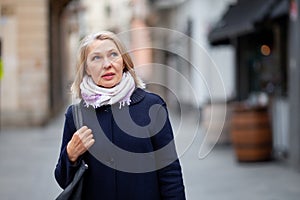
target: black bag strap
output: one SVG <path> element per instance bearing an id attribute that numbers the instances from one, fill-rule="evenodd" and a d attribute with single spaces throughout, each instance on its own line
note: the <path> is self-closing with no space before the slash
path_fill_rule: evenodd
<path id="1" fill-rule="evenodd" d="M 81 102 L 76 104 L 75 104 L 72 106 L 73 116 L 75 126 L 77 130 L 81 128 L 83 125 L 83 119 L 81 109 Z"/>

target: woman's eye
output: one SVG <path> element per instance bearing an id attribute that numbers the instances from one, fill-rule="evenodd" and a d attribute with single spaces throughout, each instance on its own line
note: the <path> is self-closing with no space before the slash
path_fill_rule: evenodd
<path id="1" fill-rule="evenodd" d="M 99 56 L 93 56 L 92 59 L 92 61 L 99 60 L 102 58 Z"/>
<path id="2" fill-rule="evenodd" d="M 113 57 L 118 57 L 119 54 L 116 52 L 112 52 L 111 55 Z"/>

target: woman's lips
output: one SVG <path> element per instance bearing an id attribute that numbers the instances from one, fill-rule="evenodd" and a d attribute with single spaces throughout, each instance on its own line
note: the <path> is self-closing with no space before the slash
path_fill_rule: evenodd
<path id="1" fill-rule="evenodd" d="M 105 74 L 101 77 L 106 80 L 110 80 L 113 79 L 114 75 L 114 73 L 109 73 Z"/>

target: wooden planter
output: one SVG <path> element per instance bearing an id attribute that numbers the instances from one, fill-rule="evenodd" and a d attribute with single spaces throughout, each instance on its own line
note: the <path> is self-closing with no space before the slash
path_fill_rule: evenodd
<path id="1" fill-rule="evenodd" d="M 272 150 L 272 134 L 270 122 L 268 113 L 266 107 L 254 107 L 248 108 L 242 105 L 237 105 L 234 109 L 231 120 L 230 125 L 230 133 L 231 139 L 235 152 L 238 161 L 244 161 L 248 162 L 269 160 L 271 158 Z"/>

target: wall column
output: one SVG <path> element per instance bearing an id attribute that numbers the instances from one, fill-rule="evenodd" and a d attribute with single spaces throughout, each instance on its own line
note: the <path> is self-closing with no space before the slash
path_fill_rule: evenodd
<path id="1" fill-rule="evenodd" d="M 289 69 L 288 76 L 289 74 L 288 83 L 289 109 L 290 113 L 289 120 L 290 118 L 289 125 L 290 130 L 289 131 L 290 135 L 289 142 L 290 142 L 289 149 L 289 161 L 292 167 L 296 169 L 300 169 L 300 125 L 299 121 L 300 117 L 300 58 L 299 54 L 300 50 L 300 38 L 299 34 L 300 28 L 300 20 L 299 16 L 300 6 L 300 0 L 290 0 L 290 6 L 289 39 L 289 54 L 288 52 L 289 60 Z"/>

